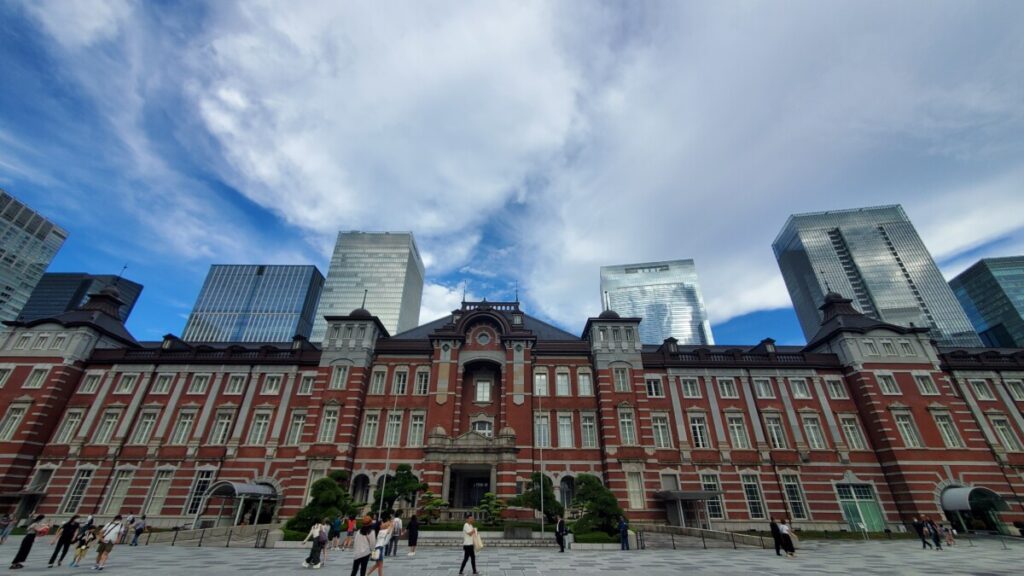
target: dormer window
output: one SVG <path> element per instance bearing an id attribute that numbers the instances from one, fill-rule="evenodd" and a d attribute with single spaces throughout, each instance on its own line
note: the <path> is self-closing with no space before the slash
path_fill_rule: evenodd
<path id="1" fill-rule="evenodd" d="M 518 326 L 523 324 L 523 318 L 522 314 L 513 314 L 512 317 L 512 324 Z"/>

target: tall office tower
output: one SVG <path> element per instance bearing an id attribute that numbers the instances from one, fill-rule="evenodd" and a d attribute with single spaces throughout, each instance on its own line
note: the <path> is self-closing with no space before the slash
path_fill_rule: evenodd
<path id="1" fill-rule="evenodd" d="M 1014 257 L 988 258 L 981 260 L 950 281 L 950 286 L 984 344 L 991 347 L 1011 347 L 1024 348 L 1024 255 Z"/>
<path id="2" fill-rule="evenodd" d="M 289 342 L 296 334 L 309 338 L 313 325 L 314 314 L 324 283 L 324 278 L 315 266 L 303 265 L 212 265 L 186 325 L 182 340 L 196 342 Z"/>
<path id="3" fill-rule="evenodd" d="M 819 308 L 824 302 L 825 294 L 831 291 L 852 299 L 855 307 L 864 314 L 890 324 L 931 328 L 931 336 L 942 346 L 980 346 L 980 341 L 964 312 L 901 206 L 887 206 L 791 215 L 773 243 L 773 249 L 806 338 L 810 339 L 820 327 L 821 315 Z"/>
<path id="4" fill-rule="evenodd" d="M 4 191 L 0 188 L 0 321 L 9 321 L 17 318 L 50 263 L 67 238 L 67 232 L 54 224 Z"/>
<path id="5" fill-rule="evenodd" d="M 700 288 L 697 274 L 693 260 L 688 259 L 601 267 L 601 289 L 605 307 L 625 317 L 639 317 L 643 319 L 638 329 L 641 342 L 645 344 L 660 344 L 668 337 L 674 337 L 682 344 L 714 344 L 713 338 Z"/>
<path id="6" fill-rule="evenodd" d="M 354 232 L 339 232 L 316 318 L 311 341 L 322 342 L 326 332 L 325 316 L 346 315 L 363 305 L 364 290 L 366 294 L 365 308 L 380 319 L 391 335 L 417 327 L 424 282 L 424 266 L 411 232 Z"/>
<path id="7" fill-rule="evenodd" d="M 78 308 L 85 303 L 90 295 L 98 293 L 104 288 L 114 285 L 118 290 L 121 299 L 124 303 L 119 310 L 121 321 L 126 322 L 144 286 L 114 275 L 95 275 L 83 273 L 46 273 L 42 277 L 18 317 L 19 321 L 27 322 L 35 319 L 52 317 Z"/>

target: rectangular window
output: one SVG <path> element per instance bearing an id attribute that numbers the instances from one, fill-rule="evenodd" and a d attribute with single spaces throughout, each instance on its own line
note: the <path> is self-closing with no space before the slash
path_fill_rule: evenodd
<path id="1" fill-rule="evenodd" d="M 184 411 L 179 414 L 178 419 L 173 429 L 169 442 L 170 445 L 182 445 L 186 444 L 190 436 L 195 416 L 195 412 L 191 411 Z"/>
<path id="2" fill-rule="evenodd" d="M 306 413 L 304 412 L 294 411 L 291 416 L 285 441 L 285 445 L 289 445 L 294 446 L 300 444 L 306 423 Z"/>
<path id="3" fill-rule="evenodd" d="M 675 474 L 660 474 L 660 482 L 662 490 L 673 491 L 679 491 L 679 477 Z"/>
<path id="4" fill-rule="evenodd" d="M 157 375 L 155 381 L 150 390 L 151 394 L 167 394 L 169 391 L 175 374 L 162 373 Z M 98 383 L 98 375 L 96 378 Z"/>
<path id="5" fill-rule="evenodd" d="M 884 350 L 885 355 L 893 356 L 897 356 L 897 351 L 893 343 L 889 340 L 883 340 L 881 341 L 883 352 Z"/>
<path id="6" fill-rule="evenodd" d="M 148 443 L 151 437 L 157 418 L 157 412 L 153 411 L 143 411 L 140 415 L 130 440 L 130 444 L 137 445 L 143 445 Z"/>
<path id="7" fill-rule="evenodd" d="M 577 374 L 578 396 L 593 396 L 594 392 L 591 374 L 588 372 L 580 372 Z"/>
<path id="8" fill-rule="evenodd" d="M 559 447 L 564 448 L 572 448 L 574 445 L 572 419 L 571 415 L 560 414 L 557 416 L 558 432 L 558 439 Z"/>
<path id="9" fill-rule="evenodd" d="M 233 420 L 233 415 L 229 412 L 218 412 L 215 417 L 208 441 L 210 445 L 217 446 L 226 444 Z M 249 444 L 255 444 L 251 440 Z"/>
<path id="10" fill-rule="evenodd" d="M 801 419 L 803 420 L 804 430 L 808 440 L 808 444 L 811 449 L 823 450 L 828 448 L 818 416 L 805 416 Z"/>
<path id="11" fill-rule="evenodd" d="M 70 484 L 60 513 L 67 515 L 76 513 L 93 475 L 94 469 L 78 469 Z"/>
<path id="12" fill-rule="evenodd" d="M 87 374 L 85 377 L 79 390 L 80 393 L 87 394 L 95 393 L 97 390 L 102 376 L 98 374 Z"/>
<path id="13" fill-rule="evenodd" d="M 0 422 L 0 441 L 11 441 L 19 427 L 26 412 L 26 408 L 22 406 L 10 406 L 2 422 Z"/>
<path id="14" fill-rule="evenodd" d="M 375 413 L 365 415 L 361 437 L 361 445 L 366 446 L 375 446 L 377 442 L 378 431 L 379 427 L 379 415 Z"/>
<path id="15" fill-rule="evenodd" d="M 842 380 L 838 379 L 829 379 L 825 381 L 829 392 L 830 399 L 848 399 L 848 394 L 846 388 Z"/>
<path id="16" fill-rule="evenodd" d="M 199 395 L 206 394 L 207 389 L 210 379 L 210 375 L 206 374 L 193 374 L 190 384 L 187 390 L 186 394 Z"/>
<path id="17" fill-rule="evenodd" d="M 804 520 L 808 518 L 806 504 L 802 488 L 797 475 L 782 475 L 781 477 L 787 501 L 789 505 L 790 511 L 794 519 Z"/>
<path id="18" fill-rule="evenodd" d="M 571 387 L 568 373 L 556 373 L 556 395 L 561 396 L 571 396 Z"/>
<path id="19" fill-rule="evenodd" d="M 766 429 L 771 448 L 776 449 L 787 449 L 787 444 L 786 437 L 781 417 L 775 416 L 766 416 L 765 421 Z"/>
<path id="20" fill-rule="evenodd" d="M 3 388 L 10 376 L 12 372 L 12 370 L 8 368 L 0 368 L 0 388 Z"/>
<path id="21" fill-rule="evenodd" d="M 392 387 L 392 395 L 405 395 L 407 391 L 408 372 L 404 370 L 399 370 L 394 373 Z"/>
<path id="22" fill-rule="evenodd" d="M 93 439 L 93 444 L 98 445 L 107 445 L 110 441 L 114 432 L 115 427 L 119 418 L 119 412 L 115 410 L 108 410 L 103 415 L 96 429 Z"/>
<path id="23" fill-rule="evenodd" d="M 1010 452 L 1018 452 L 1022 451 L 1022 446 L 1020 441 L 1007 418 L 999 416 L 993 416 L 990 420 L 1004 448 Z"/>
<path id="24" fill-rule="evenodd" d="M 400 438 L 402 422 L 402 412 L 389 412 L 387 419 L 387 423 L 385 431 L 385 446 L 398 446 L 400 443 Z"/>
<path id="25" fill-rule="evenodd" d="M 534 374 L 534 396 L 548 396 L 548 376 L 546 372 L 538 372 Z"/>
<path id="26" fill-rule="evenodd" d="M 323 443 L 329 443 L 333 442 L 336 436 L 336 432 L 339 418 L 339 408 L 326 408 L 324 410 L 319 433 L 318 442 Z"/>
<path id="27" fill-rule="evenodd" d="M 867 445 L 866 440 L 855 416 L 842 416 L 840 420 L 843 431 L 848 447 L 852 450 L 867 450 Z"/>
<path id="28" fill-rule="evenodd" d="M 733 449 L 749 449 L 750 445 L 749 438 L 746 433 L 744 418 L 741 416 L 729 416 L 727 419 L 728 428 Z"/>
<path id="29" fill-rule="evenodd" d="M 1024 402 L 1024 381 L 1018 380 L 1006 380 L 1005 383 L 1008 390 L 1011 396 L 1015 401 Z M 2 387 L 2 383 L 0 383 L 0 387 Z"/>
<path id="30" fill-rule="evenodd" d="M 372 395 L 384 395 L 385 378 L 386 376 L 384 371 L 377 371 L 372 374 L 372 376 L 370 388 L 368 393 Z"/>
<path id="31" fill-rule="evenodd" d="M 983 380 L 970 380 L 971 386 L 978 400 L 990 401 L 995 399 L 987 381 Z"/>
<path id="32" fill-rule="evenodd" d="M 634 416 L 632 410 L 622 409 L 618 411 L 619 423 L 619 428 L 621 441 L 623 445 L 634 445 L 637 443 L 634 420 Z"/>
<path id="33" fill-rule="evenodd" d="M 669 425 L 669 419 L 667 415 L 652 415 L 652 427 L 654 435 L 655 448 L 671 448 L 672 446 Z"/>
<path id="34" fill-rule="evenodd" d="M 721 493 L 721 488 L 718 476 L 713 474 L 700 474 L 701 484 L 702 491 L 715 493 L 714 495 L 708 496 L 705 502 L 707 513 L 709 519 L 724 519 L 724 508 Z"/>
<path id="35" fill-rule="evenodd" d="M 45 492 L 49 485 L 55 471 L 55 469 L 49 468 L 38 468 L 27 488 L 27 491 L 32 492 Z"/>
<path id="36" fill-rule="evenodd" d="M 283 376 L 279 374 L 271 374 L 264 377 L 263 385 L 261 391 L 261 395 L 278 395 L 280 392 Z"/>
<path id="37" fill-rule="evenodd" d="M 334 366 L 329 388 L 331 390 L 343 390 L 346 386 L 348 374 L 348 366 Z"/>
<path id="38" fill-rule="evenodd" d="M 878 356 L 878 349 L 873 341 L 868 340 L 863 342 L 866 353 L 869 356 Z"/>
<path id="39" fill-rule="evenodd" d="M 794 399 L 811 399 L 811 394 L 809 388 L 808 383 L 806 378 L 790 378 L 789 381 L 792 391 Z"/>
<path id="40" fill-rule="evenodd" d="M 408 446 L 422 446 L 425 432 L 425 414 L 412 414 L 411 416 L 407 442 Z"/>
<path id="41" fill-rule="evenodd" d="M 229 376 L 224 392 L 225 395 L 241 395 L 243 391 L 246 378 L 246 375 L 240 374 L 233 374 Z M 166 375 L 168 378 L 167 384 L 169 389 L 170 380 L 170 376 Z"/>
<path id="42" fill-rule="evenodd" d="M 895 414 L 895 421 L 904 443 L 907 448 L 919 448 L 923 446 L 921 438 L 911 414 L 906 412 Z"/>
<path id="43" fill-rule="evenodd" d="M 31 336 L 27 335 L 22 335 L 15 343 L 14 349 L 19 350 L 26 349 L 31 341 Z"/>
<path id="44" fill-rule="evenodd" d="M 155 475 L 145 504 L 143 508 L 143 514 L 152 515 L 161 513 L 165 501 L 170 488 L 173 472 L 170 470 L 158 470 Z"/>
<path id="45" fill-rule="evenodd" d="M 642 474 L 639 472 L 627 472 L 627 488 L 629 504 L 630 508 L 635 510 L 645 508 L 645 500 L 644 496 Z"/>
<path id="46" fill-rule="evenodd" d="M 895 379 L 892 375 L 884 374 L 878 374 L 876 377 L 881 391 L 883 395 L 900 395 L 901 391 Z"/>
<path id="47" fill-rule="evenodd" d="M 763 399 L 768 399 L 775 398 L 774 390 L 770 379 L 764 378 L 754 379 L 754 383 L 757 397 Z"/>
<path id="48" fill-rule="evenodd" d="M 898 341 L 899 342 L 903 356 L 913 356 L 915 353 L 913 347 L 910 342 L 905 340 Z"/>
<path id="49" fill-rule="evenodd" d="M 49 340 L 49 336 L 43 335 L 38 337 L 33 345 L 33 349 L 40 350 L 45 348 Z"/>
<path id="50" fill-rule="evenodd" d="M 63 349 L 66 342 L 66 336 L 62 335 L 59 335 L 54 338 L 51 349 L 59 350 Z"/>
<path id="51" fill-rule="evenodd" d="M 535 447 L 550 447 L 550 422 L 548 414 L 535 414 Z"/>
<path id="52" fill-rule="evenodd" d="M 951 415 L 947 413 L 935 413 L 933 416 L 941 436 L 946 447 L 951 448 L 962 448 L 964 445 Z"/>
<path id="53" fill-rule="evenodd" d="M 710 447 L 710 443 L 706 419 L 706 416 L 692 414 L 689 416 L 691 435 L 693 439 L 694 448 L 702 449 L 706 449 Z"/>
<path id="54" fill-rule="evenodd" d="M 55 437 L 54 444 L 67 444 L 71 442 L 78 430 L 83 418 L 83 410 L 74 409 L 67 412 L 61 425 Z"/>
<path id="55" fill-rule="evenodd" d="M 648 378 L 646 381 L 647 395 L 650 397 L 660 398 L 664 397 L 664 392 L 661 379 L 659 378 Z"/>
<path id="56" fill-rule="evenodd" d="M 313 391 L 315 380 L 315 375 L 301 375 L 300 382 L 297 392 L 298 395 L 311 395 Z"/>
<path id="57" fill-rule="evenodd" d="M 629 381 L 629 373 L 627 368 L 623 367 L 615 367 L 613 369 L 614 387 L 616 392 L 629 392 L 631 388 Z"/>
<path id="58" fill-rule="evenodd" d="M 189 494 L 186 510 L 186 514 L 191 516 L 197 514 L 202 503 L 204 496 L 208 490 L 213 479 L 214 471 L 210 470 L 202 470 L 197 472 L 192 488 Z"/>
<path id="59" fill-rule="evenodd" d="M 741 479 L 751 519 L 763 519 L 765 514 L 762 495 L 758 476 L 753 474 L 742 474 Z"/>
<path id="60" fill-rule="evenodd" d="M 698 380 L 694 378 L 683 378 L 682 383 L 683 396 L 686 398 L 701 398 L 701 393 Z"/>
<path id="61" fill-rule="evenodd" d="M 115 386 L 114 394 L 131 394 L 134 388 L 134 386 L 139 376 L 135 374 L 122 374 L 116 387 Z"/>
<path id="62" fill-rule="evenodd" d="M 414 392 L 417 395 L 427 395 L 429 392 L 429 382 L 430 374 L 426 371 L 418 371 L 416 374 L 416 386 Z"/>
<path id="63" fill-rule="evenodd" d="M 491 382 L 488 380 L 477 380 L 475 384 L 475 401 L 481 403 L 489 403 L 491 400 Z"/>
<path id="64" fill-rule="evenodd" d="M 133 477 L 134 471 L 130 470 L 117 470 L 112 481 L 101 512 L 108 515 L 118 513 L 121 509 L 131 483 Z"/>
<path id="65" fill-rule="evenodd" d="M 31 372 L 23 385 L 24 389 L 41 389 L 49 369 L 39 368 L 39 369 L 35 369 Z"/>
<path id="66" fill-rule="evenodd" d="M 739 397 L 734 378 L 717 378 L 720 396 L 724 399 L 733 399 Z"/>
<path id="67" fill-rule="evenodd" d="M 580 416 L 581 420 L 581 440 L 583 448 L 597 448 L 597 443 L 596 416 L 592 414 L 584 414 Z"/>
<path id="68" fill-rule="evenodd" d="M 270 413 L 264 412 L 258 412 L 254 414 L 250 427 L 248 439 L 248 444 L 258 446 L 263 445 L 266 441 L 270 418 Z"/>

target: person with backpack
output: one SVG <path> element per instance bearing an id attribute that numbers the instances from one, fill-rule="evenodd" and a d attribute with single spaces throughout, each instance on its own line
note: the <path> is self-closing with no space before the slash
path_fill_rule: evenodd
<path id="1" fill-rule="evenodd" d="M 312 547 L 309 555 L 302 563 L 303 567 L 318 569 L 322 567 L 321 554 L 328 541 L 329 531 L 329 519 L 325 518 L 320 522 L 316 523 L 312 526 L 303 543 L 312 540 Z"/>
<path id="2" fill-rule="evenodd" d="M 102 528 L 99 538 L 99 543 L 97 547 L 97 562 L 93 569 L 98 570 L 103 570 L 111 552 L 115 545 L 119 541 L 124 528 L 121 515 L 116 515 L 113 520 Z"/>
<path id="3" fill-rule="evenodd" d="M 81 561 L 85 558 L 92 543 L 98 539 L 98 529 L 93 528 L 79 533 L 75 543 L 75 554 L 72 561 L 68 567 L 76 567 L 80 566 Z"/>

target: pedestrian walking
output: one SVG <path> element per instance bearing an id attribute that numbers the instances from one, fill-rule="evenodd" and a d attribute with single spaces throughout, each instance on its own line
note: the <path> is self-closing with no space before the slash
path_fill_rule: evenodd
<path id="1" fill-rule="evenodd" d="M 93 515 L 88 515 L 83 523 L 82 523 L 79 536 L 84 536 L 88 532 L 93 531 L 95 527 L 95 521 Z"/>
<path id="2" fill-rule="evenodd" d="M 33 546 L 34 542 L 38 535 L 44 535 L 48 533 L 49 529 L 49 525 L 44 522 L 46 516 L 42 515 L 38 515 L 28 527 L 19 547 L 18 551 L 9 569 L 21 569 Z"/>
<path id="3" fill-rule="evenodd" d="M 4 544 L 7 540 L 16 523 L 10 513 L 5 513 L 1 519 L 0 517 L 0 545 Z"/>
<path id="4" fill-rule="evenodd" d="M 122 536 L 118 543 L 124 544 L 127 540 L 129 533 L 133 532 L 135 524 L 137 519 L 133 513 L 129 512 L 123 523 L 124 527 L 121 532 Z"/>
<path id="5" fill-rule="evenodd" d="M 782 541 L 781 532 L 778 524 L 776 518 L 772 517 L 770 523 L 770 529 L 775 549 L 776 554 L 781 557 L 781 553 Z"/>
<path id="6" fill-rule="evenodd" d="M 409 522 L 407 529 L 407 534 L 408 544 L 410 551 L 406 556 L 415 556 L 418 539 L 419 526 L 419 522 L 416 514 L 413 514 Z"/>
<path id="7" fill-rule="evenodd" d="M 68 567 L 76 567 L 80 566 L 81 561 L 85 558 L 92 543 L 98 539 L 98 530 L 94 528 L 83 533 L 80 531 L 75 543 L 75 554 L 72 561 Z"/>
<path id="8" fill-rule="evenodd" d="M 325 518 L 323 520 L 314 524 L 302 543 L 312 540 L 312 544 L 310 553 L 302 564 L 303 567 L 319 569 L 322 565 L 321 555 L 328 541 L 329 531 L 329 519 Z"/>
<path id="9" fill-rule="evenodd" d="M 620 516 L 618 527 L 620 539 L 621 550 L 630 550 L 629 541 L 629 526 L 627 521 L 624 516 Z"/>
<path id="10" fill-rule="evenodd" d="M 947 547 L 951 547 L 955 545 L 955 530 L 949 525 L 943 525 L 939 527 L 943 530 Z"/>
<path id="11" fill-rule="evenodd" d="M 373 549 L 375 544 L 375 540 L 372 529 L 372 519 L 367 515 L 363 520 L 362 525 L 353 535 L 351 544 L 353 552 L 353 559 L 352 570 L 350 576 L 362 576 L 366 575 L 367 566 Z"/>
<path id="12" fill-rule="evenodd" d="M 379 529 L 377 533 L 373 551 L 372 550 L 370 560 L 375 563 L 370 569 L 367 576 L 374 574 L 375 572 L 379 572 L 380 576 L 384 576 L 383 569 L 385 552 L 389 544 L 392 532 L 392 522 L 384 514 L 379 523 Z"/>
<path id="13" fill-rule="evenodd" d="M 925 522 L 929 535 L 930 535 L 936 551 L 942 551 L 942 535 L 938 525 L 930 517 L 926 516 L 925 518 Z"/>
<path id="14" fill-rule="evenodd" d="M 389 556 L 397 556 L 399 540 L 403 532 L 403 524 L 400 513 L 397 513 L 392 521 L 392 534 L 389 543 Z"/>
<path id="15" fill-rule="evenodd" d="M 346 521 L 346 539 L 342 542 L 341 549 L 344 550 L 353 545 L 353 539 L 356 529 L 356 521 L 354 515 L 350 515 Z"/>
<path id="16" fill-rule="evenodd" d="M 79 515 L 73 515 L 69 520 L 62 525 L 54 536 L 55 547 L 48 563 L 48 567 L 52 568 L 55 562 L 60 567 L 65 557 L 78 535 L 80 524 L 78 521 Z"/>
<path id="17" fill-rule="evenodd" d="M 472 571 L 472 575 L 478 575 L 475 556 L 476 546 L 479 537 L 477 529 L 474 527 L 475 520 L 472 514 L 468 514 L 463 529 L 463 543 L 464 557 L 461 564 L 459 574 L 463 575 L 467 561 L 471 561 Z"/>
<path id="18" fill-rule="evenodd" d="M 93 569 L 98 570 L 103 570 L 115 545 L 119 541 L 124 528 L 121 515 L 116 515 L 114 519 L 102 528 L 99 535 L 97 549 L 97 559 L 96 564 Z"/>
<path id="19" fill-rule="evenodd" d="M 138 541 L 140 536 L 144 533 L 147 528 L 146 515 L 142 515 L 139 519 L 137 519 L 133 527 L 133 531 L 134 533 L 132 541 L 130 544 L 132 546 L 138 546 Z"/>
<path id="20" fill-rule="evenodd" d="M 340 546 L 340 538 L 343 521 L 341 515 L 339 514 L 331 521 L 331 530 L 329 535 L 331 542 L 331 548 L 337 550 Z"/>
<path id="21" fill-rule="evenodd" d="M 556 517 L 555 534 L 556 542 L 560 548 L 559 552 L 564 554 L 565 546 L 565 538 L 567 531 L 564 519 L 560 515 Z"/>
<path id="22" fill-rule="evenodd" d="M 780 532 L 781 546 L 786 553 L 787 558 L 792 558 L 796 556 L 795 547 L 796 538 L 788 522 L 788 519 L 784 519 L 778 526 Z"/>
<path id="23" fill-rule="evenodd" d="M 932 548 L 932 544 L 927 540 L 925 530 L 926 532 L 926 523 L 919 517 L 914 517 L 912 524 L 912 526 L 917 534 L 922 543 L 922 549 L 928 548 Z"/>

